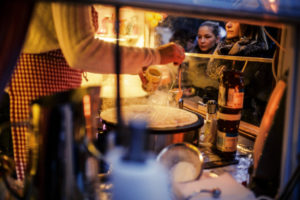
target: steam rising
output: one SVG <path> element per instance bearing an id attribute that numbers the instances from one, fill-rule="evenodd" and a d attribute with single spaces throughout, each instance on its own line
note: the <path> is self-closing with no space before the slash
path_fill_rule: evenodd
<path id="1" fill-rule="evenodd" d="M 217 80 L 212 79 L 207 75 L 206 70 L 209 59 L 203 58 L 198 59 L 196 58 L 189 58 L 189 66 L 187 74 L 187 78 L 188 84 L 192 85 L 199 88 L 204 88 L 210 86 L 217 88 L 219 87 L 219 84 Z"/>

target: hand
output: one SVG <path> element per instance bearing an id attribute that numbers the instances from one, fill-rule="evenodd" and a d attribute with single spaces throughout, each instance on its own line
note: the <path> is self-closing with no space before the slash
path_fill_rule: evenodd
<path id="1" fill-rule="evenodd" d="M 177 65 L 182 63 L 185 57 L 185 53 L 184 48 L 181 47 L 181 46 L 174 43 L 168 43 L 168 44 L 158 47 L 159 52 L 161 57 L 161 63 L 159 64 L 163 64 L 172 63 L 172 62 Z"/>
<path id="2" fill-rule="evenodd" d="M 160 85 L 161 81 L 161 76 L 162 78 L 161 72 L 158 68 L 154 66 L 149 66 L 151 67 L 143 67 L 141 71 L 138 73 L 142 83 L 142 87 L 146 92 L 151 93 L 152 93 L 157 90 Z"/>
<path id="3" fill-rule="evenodd" d="M 145 76 L 145 72 L 147 68 L 148 67 L 143 67 L 138 73 L 139 76 L 142 83 L 142 87 L 145 91 L 146 86 L 148 82 L 148 81 Z"/>

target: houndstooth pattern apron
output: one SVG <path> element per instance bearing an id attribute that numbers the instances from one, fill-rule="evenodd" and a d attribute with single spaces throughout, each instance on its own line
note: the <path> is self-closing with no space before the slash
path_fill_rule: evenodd
<path id="1" fill-rule="evenodd" d="M 13 141 L 14 160 L 15 160 L 17 178 L 20 180 L 24 180 L 27 161 L 27 139 L 30 110 L 30 102 L 42 96 L 50 95 L 59 92 L 65 91 L 71 89 L 80 87 L 82 78 L 82 71 L 76 70 L 69 67 L 60 49 L 40 54 L 21 54 L 17 62 L 17 65 L 11 79 L 9 90 L 10 100 L 10 115 L 11 129 Z M 92 24 L 96 33 L 98 27 L 98 14 L 92 6 L 91 12 L 92 20 Z"/>
<path id="2" fill-rule="evenodd" d="M 17 65 L 11 80 L 9 89 L 10 101 L 10 116 L 13 144 L 14 158 L 16 166 L 17 178 L 23 180 L 24 178 L 24 172 L 26 168 L 27 142 L 28 126 L 30 110 L 30 102 L 40 97 L 71 89 L 80 87 L 82 71 L 81 71 L 70 68 L 64 58 L 60 50 L 56 50 L 41 54 L 21 54 L 17 63 Z"/>

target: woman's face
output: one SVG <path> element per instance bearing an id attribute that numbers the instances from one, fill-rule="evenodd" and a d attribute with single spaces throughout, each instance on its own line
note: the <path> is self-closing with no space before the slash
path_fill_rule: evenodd
<path id="1" fill-rule="evenodd" d="M 227 36 L 225 36 L 229 39 L 237 37 L 239 37 L 240 29 L 240 24 L 239 22 L 235 22 L 229 21 L 228 23 L 227 21 L 225 28 L 226 28 Z"/>
<path id="2" fill-rule="evenodd" d="M 201 51 L 206 52 L 213 48 L 216 44 L 218 41 L 218 39 L 213 33 L 212 27 L 207 26 L 203 26 L 199 28 L 198 33 L 198 45 Z"/>

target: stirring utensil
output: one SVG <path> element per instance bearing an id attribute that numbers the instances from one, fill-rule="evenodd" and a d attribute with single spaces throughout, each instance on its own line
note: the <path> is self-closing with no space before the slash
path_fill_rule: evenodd
<path id="1" fill-rule="evenodd" d="M 212 197 L 215 198 L 219 198 L 219 197 L 221 194 L 221 189 L 219 188 L 215 188 L 211 189 L 202 189 L 198 192 L 196 192 L 188 196 L 185 200 L 188 200 L 196 196 L 200 193 L 205 192 L 211 193 Z"/>
<path id="2" fill-rule="evenodd" d="M 181 98 L 183 94 L 183 92 L 181 86 L 181 81 L 182 69 L 181 65 L 179 65 L 178 70 L 178 92 L 175 97 L 176 102 L 180 102 L 179 101 Z"/>

